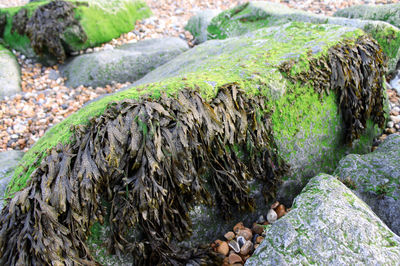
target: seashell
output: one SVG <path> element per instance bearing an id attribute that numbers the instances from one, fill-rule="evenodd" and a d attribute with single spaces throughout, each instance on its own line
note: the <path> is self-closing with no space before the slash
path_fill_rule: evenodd
<path id="1" fill-rule="evenodd" d="M 234 252 L 239 253 L 240 251 L 240 247 L 238 243 L 234 240 L 231 240 L 229 243 L 229 247 L 231 247 Z"/>
<path id="2" fill-rule="evenodd" d="M 237 239 L 237 243 L 238 243 L 240 248 L 246 243 L 246 239 L 242 236 L 238 236 Z"/>
<path id="3" fill-rule="evenodd" d="M 273 223 L 277 220 L 277 216 L 278 217 L 276 212 L 272 209 L 270 209 L 267 215 L 267 219 L 269 223 Z"/>

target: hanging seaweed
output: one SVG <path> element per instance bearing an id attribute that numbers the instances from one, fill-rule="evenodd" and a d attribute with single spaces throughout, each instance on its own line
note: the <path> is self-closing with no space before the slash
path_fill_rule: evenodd
<path id="1" fill-rule="evenodd" d="M 290 76 L 290 71 L 293 64 L 289 61 L 284 63 L 280 66 L 280 70 L 288 75 L 293 82 L 299 81 L 303 83 L 311 83 L 317 92 L 322 96 L 325 92 L 329 94 L 331 90 L 336 93 L 340 111 L 345 127 L 344 139 L 345 143 L 351 144 L 354 140 L 359 138 L 364 131 L 368 119 L 372 119 L 373 122 L 383 129 L 385 124 L 384 109 L 384 95 L 383 84 L 386 67 L 386 58 L 379 45 L 375 40 L 367 36 L 360 36 L 354 44 L 347 41 L 338 44 L 330 49 L 327 56 L 316 59 L 310 60 L 310 69 L 306 72 L 301 73 L 295 76 Z"/>
<path id="2" fill-rule="evenodd" d="M 7 21 L 7 16 L 4 12 L 3 14 L 0 14 L 0 38 L 3 38 L 6 25 Z"/>
<path id="3" fill-rule="evenodd" d="M 264 101 L 263 97 L 248 97 L 233 83 L 220 88 L 219 93 L 211 102 L 205 102 L 196 90 L 183 90 L 174 97 L 163 95 L 158 99 L 126 100 L 110 104 L 105 113 L 99 117 L 91 120 L 89 125 L 75 127 L 73 145 L 58 146 L 50 151 L 39 167 L 32 173 L 31 180 L 25 189 L 17 193 L 8 205 L 3 209 L 0 219 L 0 265 L 42 265 L 52 263 L 94 265 L 94 260 L 85 243 L 91 227 L 95 221 L 104 221 L 105 211 L 100 204 L 102 197 L 110 201 L 109 223 L 112 231 L 109 247 L 111 253 L 131 253 L 138 265 L 154 265 L 158 264 L 179 265 L 191 260 L 201 264 L 219 263 L 220 258 L 208 247 L 200 247 L 194 250 L 183 249 L 171 243 L 173 239 L 179 241 L 191 234 L 191 223 L 188 213 L 195 204 L 203 203 L 215 205 L 227 214 L 236 211 L 253 207 L 247 184 L 247 179 L 254 178 L 262 179 L 272 197 L 277 189 L 281 177 L 289 168 L 275 154 L 276 149 L 272 136 L 268 114 L 263 113 Z M 144 236 L 142 240 L 131 242 L 126 235 L 131 227 L 140 228 Z M 205 188 L 205 173 L 209 178 L 209 182 L 215 192 L 212 196 Z M 234 152 L 235 148 L 243 151 L 244 156 L 239 156 Z"/>
<path id="4" fill-rule="evenodd" d="M 41 56 L 47 52 L 56 57 L 58 61 L 63 62 L 66 58 L 66 53 L 62 41 L 62 35 L 68 27 L 74 27 L 78 29 L 78 35 L 82 43 L 87 40 L 86 34 L 75 17 L 74 12 L 74 4 L 66 1 L 56 0 L 37 8 L 29 19 L 27 10 L 23 8 L 13 17 L 12 28 L 11 32 L 16 32 L 21 35 L 27 35 L 31 42 L 31 45 L 36 54 L 41 55 Z"/>

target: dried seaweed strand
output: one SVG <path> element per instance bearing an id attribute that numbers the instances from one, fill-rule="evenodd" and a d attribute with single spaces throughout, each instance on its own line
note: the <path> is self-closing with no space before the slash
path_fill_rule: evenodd
<path id="1" fill-rule="evenodd" d="M 59 146 L 51 150 L 50 154 L 34 172 L 27 187 L 16 194 L 10 203 L 3 209 L 0 219 L 0 264 L 36 264 L 63 263 L 67 265 L 80 264 L 89 265 L 95 263 L 85 243 L 90 228 L 94 222 L 104 220 L 104 211 L 100 203 L 103 197 L 111 201 L 109 219 L 112 235 L 108 245 L 112 253 L 131 253 L 138 264 L 154 265 L 160 263 L 164 264 L 179 265 L 191 259 L 203 265 L 218 262 L 218 258 L 207 246 L 191 251 L 172 245 L 171 240 L 181 240 L 190 235 L 191 225 L 188 213 L 192 206 L 201 202 L 215 205 L 228 214 L 239 209 L 253 208 L 246 179 L 257 178 L 264 181 L 272 197 L 287 167 L 272 151 L 276 150 L 273 140 L 268 115 L 262 113 L 264 99 L 260 97 L 247 97 L 234 83 L 221 87 L 217 96 L 209 103 L 205 102 L 196 90 L 183 90 L 174 98 L 163 95 L 158 99 L 127 100 L 111 104 L 103 115 L 91 121 L 88 127 L 79 126 L 73 129 L 75 133 L 74 145 Z M 133 227 L 143 230 L 144 238 L 135 242 L 129 241 L 126 234 Z M 209 177 L 211 186 L 216 192 L 214 197 L 204 188 L 205 174 Z M 236 148 L 243 152 L 242 157 L 232 151 Z"/>

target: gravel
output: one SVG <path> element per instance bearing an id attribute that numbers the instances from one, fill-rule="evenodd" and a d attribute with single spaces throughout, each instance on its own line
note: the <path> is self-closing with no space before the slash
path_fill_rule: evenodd
<path id="1" fill-rule="evenodd" d="M 21 67 L 22 83 L 22 93 L 0 101 L 0 151 L 13 150 L 27 150 L 44 134 L 46 130 L 80 108 L 87 102 L 103 94 L 112 92 L 130 84 L 111 84 L 104 87 L 93 88 L 80 86 L 72 89 L 64 85 L 65 80 L 61 77 L 57 65 L 52 67 L 45 67 L 25 57 L 17 52 L 13 51 L 17 57 Z M 85 51 L 80 51 L 79 54 L 95 52 L 105 49 L 110 50 L 119 45 L 136 42 L 141 40 L 171 36 L 178 37 L 187 40 L 189 45 L 193 46 L 192 42 L 193 38 L 189 32 L 185 31 L 184 27 L 191 16 L 200 10 L 209 9 L 215 9 L 226 10 L 246 1 L 224 0 L 146 0 L 153 13 L 152 17 L 137 22 L 134 30 L 99 47 L 90 48 Z M 291 7 L 305 10 L 320 14 L 331 15 L 338 9 L 358 4 L 380 4 L 400 2 L 400 0 L 396 1 L 342 1 L 324 0 L 314 1 L 304 0 L 300 1 L 276 0 L 270 2 L 280 2 Z M 0 0 L 0 8 L 22 5 L 30 1 L 24 0 Z M 388 90 L 393 100 L 392 108 L 398 107 L 400 98 L 394 90 Z M 400 124 L 394 123 L 392 129 L 386 132 L 400 131 Z"/>

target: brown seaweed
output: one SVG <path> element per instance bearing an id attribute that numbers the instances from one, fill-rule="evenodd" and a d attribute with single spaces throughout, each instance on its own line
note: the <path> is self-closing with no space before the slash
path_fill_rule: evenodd
<path id="1" fill-rule="evenodd" d="M 7 21 L 7 16 L 4 12 L 3 14 L 0 14 L 0 38 L 3 38 L 6 25 Z"/>
<path id="2" fill-rule="evenodd" d="M 80 41 L 83 43 L 87 40 L 86 34 L 80 24 L 75 18 L 74 9 L 74 4 L 66 1 L 56 0 L 37 8 L 29 18 L 26 8 L 22 8 L 13 18 L 12 27 L 11 32 L 16 32 L 21 35 L 27 35 L 30 40 L 32 47 L 36 54 L 42 56 L 48 53 L 56 57 L 58 61 L 63 62 L 66 58 L 66 53 L 62 38 L 64 31 L 69 27 L 75 27 L 78 29 Z"/>
<path id="3" fill-rule="evenodd" d="M 16 194 L 10 203 L 4 208 L 0 220 L 0 264 L 47 264 L 51 262 L 86 265 L 94 262 L 85 243 L 91 226 L 96 221 L 104 221 L 104 213 L 100 203 L 102 197 L 112 201 L 109 222 L 113 233 L 109 243 L 109 248 L 112 253 L 127 252 L 133 254 L 138 264 L 154 265 L 158 263 L 179 265 L 191 259 L 203 265 L 217 262 L 219 257 L 206 247 L 190 251 L 170 244 L 173 239 L 180 241 L 190 235 L 191 225 L 188 213 L 192 206 L 199 203 L 214 204 L 226 214 L 253 207 L 246 181 L 256 177 L 264 182 L 272 198 L 287 167 L 275 154 L 276 147 L 272 138 L 269 116 L 261 111 L 265 108 L 263 97 L 248 98 L 234 83 L 221 88 L 215 99 L 208 103 L 195 91 L 183 90 L 174 98 L 163 95 L 158 99 L 127 100 L 111 104 L 103 115 L 95 119 L 86 127 L 79 126 L 72 130 L 76 131 L 74 145 L 59 146 L 51 150 L 50 154 L 35 171 L 28 186 Z M 141 228 L 145 236 L 142 241 L 128 242 L 126 235 L 131 227 Z M 215 192 L 212 196 L 205 188 L 205 175 L 209 176 L 209 184 Z M 234 149 L 244 152 L 240 156 Z"/>
<path id="4" fill-rule="evenodd" d="M 350 144 L 356 139 L 360 137 L 365 130 L 368 119 L 372 119 L 373 122 L 383 129 L 385 124 L 384 109 L 384 94 L 383 83 L 387 60 L 378 43 L 370 37 L 363 36 L 358 38 L 354 44 L 349 41 L 342 42 L 329 49 L 327 56 L 312 60 L 310 60 L 310 69 L 306 72 L 301 73 L 295 76 L 290 76 L 290 70 L 293 65 L 290 61 L 282 63 L 280 70 L 286 74 L 293 82 L 311 83 L 322 98 L 323 93 L 328 93 L 332 92 L 336 93 L 340 112 L 345 125 L 344 142 Z"/>

